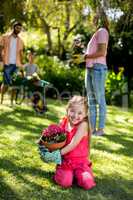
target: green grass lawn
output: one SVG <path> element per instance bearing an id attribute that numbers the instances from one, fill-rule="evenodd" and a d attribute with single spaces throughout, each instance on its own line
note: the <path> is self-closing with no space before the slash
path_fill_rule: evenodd
<path id="1" fill-rule="evenodd" d="M 30 106 L 24 105 L 18 106 L 11 108 L 7 105 L 0 105 L 0 200 L 55 200 L 53 199 L 62 200 L 133 200 L 133 112 L 129 111 L 125 111 L 121 108 L 113 107 L 108 107 L 106 134 L 104 137 L 99 137 L 93 136 L 91 146 L 91 159 L 93 163 L 93 170 L 96 178 L 97 186 L 90 191 L 86 191 L 74 185 L 71 189 L 63 189 L 53 182 L 52 178 L 56 165 L 43 163 L 40 159 L 37 149 L 37 141 L 43 128 L 52 123 L 56 123 L 65 113 L 65 103 L 60 102 L 58 101 L 48 100 L 48 112 L 43 116 L 36 116 Z"/>

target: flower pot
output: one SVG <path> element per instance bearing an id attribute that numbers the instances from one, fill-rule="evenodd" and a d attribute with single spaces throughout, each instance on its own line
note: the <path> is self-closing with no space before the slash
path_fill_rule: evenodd
<path id="1" fill-rule="evenodd" d="M 65 139 L 64 141 L 56 143 L 52 143 L 44 142 L 45 141 L 42 142 L 46 148 L 48 148 L 49 151 L 53 151 L 61 148 L 65 145 L 66 141 Z"/>

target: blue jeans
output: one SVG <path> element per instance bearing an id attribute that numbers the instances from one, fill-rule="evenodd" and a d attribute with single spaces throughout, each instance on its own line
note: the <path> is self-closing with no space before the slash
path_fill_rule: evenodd
<path id="1" fill-rule="evenodd" d="M 92 129 L 94 129 L 96 128 L 97 110 L 97 103 L 99 107 L 99 123 L 98 128 L 104 128 L 105 124 L 106 110 L 105 91 L 105 83 L 107 71 L 107 66 L 99 63 L 95 63 L 93 67 L 94 68 L 88 68 L 87 71 L 85 80 L 87 93 L 88 102 L 90 121 Z"/>
<path id="2" fill-rule="evenodd" d="M 8 65 L 4 65 L 4 69 L 3 73 L 4 71 L 3 76 L 3 80 L 5 85 L 11 85 L 12 83 L 12 77 L 13 73 L 17 71 L 17 66 L 14 64 L 10 64 Z"/>

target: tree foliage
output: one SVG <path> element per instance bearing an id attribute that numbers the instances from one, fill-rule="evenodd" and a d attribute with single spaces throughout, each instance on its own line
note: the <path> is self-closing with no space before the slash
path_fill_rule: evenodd
<path id="1" fill-rule="evenodd" d="M 23 21 L 26 20 L 25 6 L 26 0 L 1 0 L 0 13 L 0 32 L 4 32 L 7 28 L 8 29 L 11 24 L 14 20 L 19 20 Z"/>
<path id="2" fill-rule="evenodd" d="M 27 10 L 30 26 L 36 26 L 37 28 L 41 28 L 43 31 L 45 35 L 46 33 L 48 44 L 48 49 L 51 54 L 54 52 L 54 48 L 58 53 L 59 57 L 63 57 L 63 53 L 64 54 L 69 43 L 69 37 L 75 28 L 81 23 L 83 16 L 83 9 L 85 8 L 86 2 L 84 0 L 81 2 L 77 0 L 75 1 L 58 1 L 48 0 L 50 1 L 44 0 L 29 0 L 27 4 Z M 56 49 L 53 43 L 56 42 L 56 46 L 57 48 Z M 57 39 L 55 41 L 55 35 Z"/>
<path id="3" fill-rule="evenodd" d="M 73 38 L 75 34 L 79 33 L 85 36 L 86 45 L 93 30 L 91 25 L 91 21 L 90 14 L 95 13 L 97 9 L 103 7 L 106 12 L 111 11 L 111 15 L 114 16 L 121 11 L 121 16 L 118 18 L 112 18 L 110 25 L 110 44 L 108 60 L 110 66 L 115 64 L 124 66 L 127 71 L 130 70 L 131 60 L 133 53 L 133 48 L 131 44 L 133 43 L 133 17 L 132 13 L 133 7 L 132 0 L 81 0 L 83 1 L 75 0 L 68 1 L 64 0 L 11 0 L 1 0 L 0 15 L 0 31 L 3 32 L 9 27 L 10 22 L 15 19 L 25 21 L 27 30 L 33 28 L 41 30 L 45 37 L 48 45 L 43 47 L 47 50 L 50 55 L 57 54 L 59 58 L 64 59 L 66 58 L 66 53 L 70 52 Z M 85 12 L 88 8 L 88 10 L 85 14 Z"/>

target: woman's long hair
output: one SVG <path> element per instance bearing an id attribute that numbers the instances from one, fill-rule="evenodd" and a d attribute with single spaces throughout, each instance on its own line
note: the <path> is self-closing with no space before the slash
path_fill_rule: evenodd
<path id="1" fill-rule="evenodd" d="M 100 10 L 97 15 L 98 17 L 98 23 L 97 21 L 98 25 L 98 28 L 102 28 L 100 27 L 106 28 L 109 33 L 109 22 L 106 14 L 103 9 L 100 9 Z"/>

